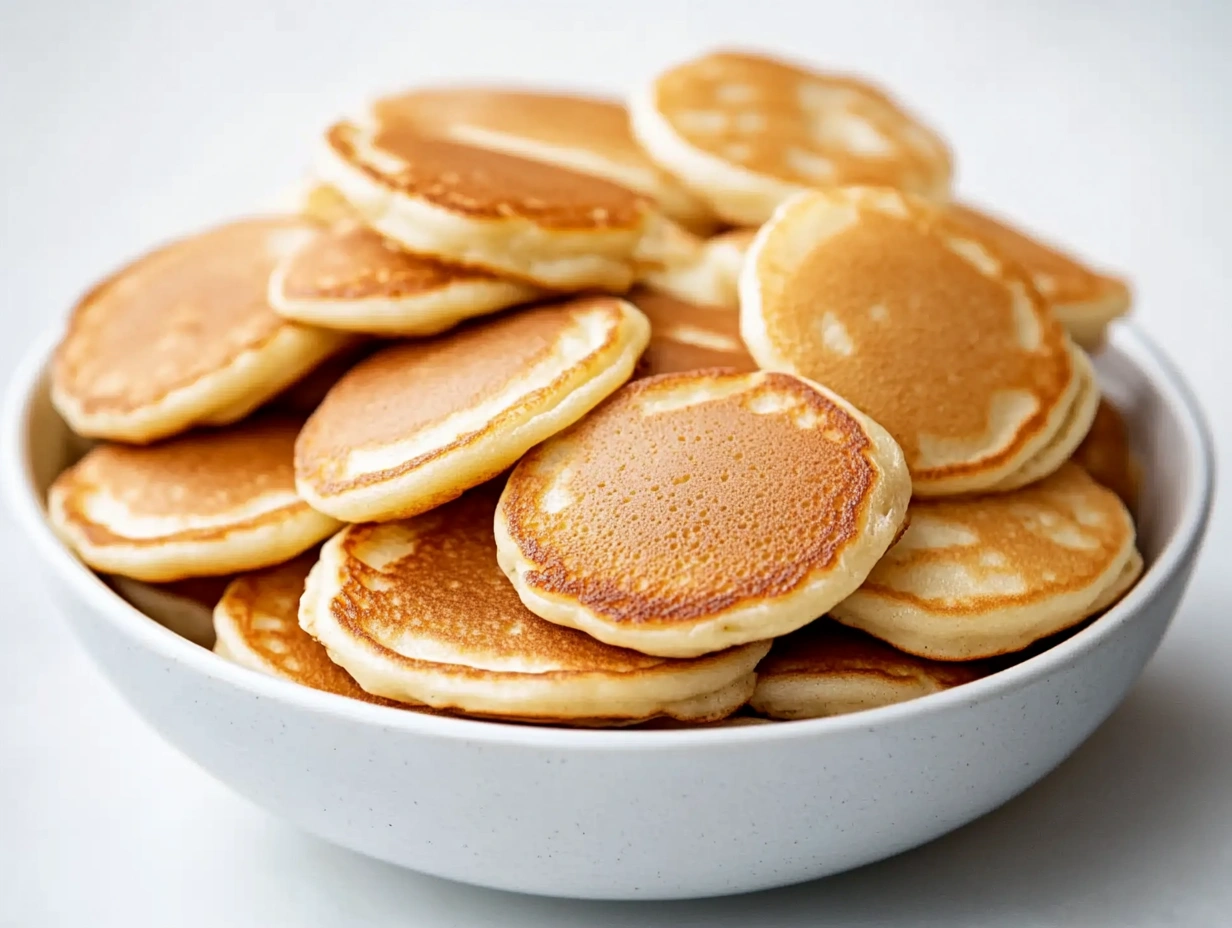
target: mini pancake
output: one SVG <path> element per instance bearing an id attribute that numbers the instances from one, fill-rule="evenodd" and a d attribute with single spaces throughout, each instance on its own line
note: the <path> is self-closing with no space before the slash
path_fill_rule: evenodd
<path id="1" fill-rule="evenodd" d="M 488 484 L 443 507 L 410 520 L 350 526 L 325 544 L 300 605 L 300 622 L 368 692 L 393 699 L 495 718 L 571 724 L 626 724 L 659 716 L 705 721 L 727 717 L 753 692 L 753 668 L 769 649 L 769 642 L 753 643 L 694 660 L 667 660 L 605 645 L 581 633 L 539 619 L 525 609 L 497 566 L 492 526 L 499 487 Z"/>
<path id="2" fill-rule="evenodd" d="M 579 629 L 607 643 L 657 655 L 687 657 L 784 634 L 805 624 L 856 589 L 892 542 L 905 516 L 911 486 L 899 448 L 883 429 L 829 391 L 789 374 L 710 371 L 655 376 L 633 382 L 573 428 L 530 450 L 510 475 L 497 513 L 496 536 L 501 565 L 529 609 L 547 620 Z"/>
<path id="3" fill-rule="evenodd" d="M 630 287 L 641 241 L 660 222 L 648 199 L 606 180 L 541 162 L 420 134 L 413 124 L 394 118 L 367 124 L 339 123 L 329 129 L 317 172 L 321 181 L 337 189 L 369 226 L 409 251 L 556 290 L 599 289 L 620 292 Z"/>
<path id="4" fill-rule="evenodd" d="M 296 483 L 302 496 L 318 509 L 347 521 L 381 521 L 424 512 L 505 471 L 530 447 L 577 420 L 627 380 L 649 338 L 649 323 L 635 307 L 615 297 L 590 297 L 544 305 L 470 326 L 432 340 L 404 343 L 380 351 L 345 374 L 306 424 L 295 448 Z"/>
<path id="5" fill-rule="evenodd" d="M 310 547 L 339 528 L 338 522 L 308 507 L 294 489 L 293 450 L 299 427 L 296 421 L 264 417 L 224 429 L 195 432 L 150 446 L 99 445 L 57 478 L 48 494 L 48 511 L 54 528 L 88 565 L 100 571 L 152 582 L 228 574 L 283 562 Z"/>
<path id="6" fill-rule="evenodd" d="M 803 194 L 784 206 L 756 237 L 741 276 L 741 329 L 748 350 L 763 368 L 791 371 L 827 385 L 883 425 L 904 449 L 917 496 L 975 492 L 999 486 L 1049 445 L 1054 466 L 1066 459 L 1085 433 L 1083 417 L 1063 431 L 1084 384 L 1085 363 L 1022 271 L 949 222 L 944 213 L 926 202 L 887 188 L 849 188 Z"/>
<path id="7" fill-rule="evenodd" d="M 582 173 L 601 177 L 655 200 L 668 217 L 696 232 L 710 232 L 716 220 L 702 201 L 651 161 L 631 136 L 627 112 L 621 103 L 607 99 L 549 92 L 476 87 L 452 87 L 420 90 L 386 97 L 375 102 L 373 110 L 377 122 L 404 121 L 415 125 L 422 133 L 552 164 Z"/>
<path id="8" fill-rule="evenodd" d="M 380 335 L 424 336 L 439 333 L 473 317 L 484 315 L 539 297 L 544 291 L 479 270 L 412 254 L 359 223 L 345 221 L 323 230 L 275 268 L 269 282 L 269 303 L 280 315 L 298 322 L 334 329 Z"/>
<path id="9" fill-rule="evenodd" d="M 952 168 L 949 151 L 939 137 L 874 86 L 851 77 L 821 73 L 777 59 L 745 53 L 717 51 L 666 70 L 630 100 L 631 129 L 650 157 L 702 195 L 723 220 L 738 225 L 756 225 L 768 220 L 779 204 L 803 189 L 849 184 L 887 185 L 939 200 L 947 198 Z"/>
<path id="10" fill-rule="evenodd" d="M 875 638 L 824 618 L 775 641 L 769 655 L 759 664 L 757 686 L 749 705 L 756 711 L 774 719 L 789 720 L 835 716 L 903 702 L 970 682 L 991 671 L 978 662 L 952 663 L 933 661 L 900 652 Z"/>
<path id="11" fill-rule="evenodd" d="M 1091 269 L 1074 258 L 993 216 L 965 205 L 951 204 L 947 211 L 955 221 L 995 247 L 1000 253 L 1025 268 L 1037 289 L 1077 344 L 1089 350 L 1100 347 L 1107 324 L 1128 312 L 1131 300 L 1130 289 L 1124 280 Z"/>
<path id="12" fill-rule="evenodd" d="M 1073 460 L 1082 467 L 1099 483 L 1115 492 L 1132 512 L 1136 510 L 1141 477 L 1141 468 L 1131 449 L 1128 430 L 1123 417 L 1113 404 L 1105 399 L 1100 402 L 1087 435 L 1074 454 Z"/>
<path id="13" fill-rule="evenodd" d="M 192 578 L 167 583 L 151 584 L 115 575 L 107 580 L 118 594 L 136 609 L 173 632 L 199 645 L 209 648 L 214 646 L 213 610 L 232 578 L 228 576 Z"/>
<path id="14" fill-rule="evenodd" d="M 733 309 L 691 303 L 649 288 L 639 287 L 630 292 L 628 299 L 642 311 L 650 321 L 651 331 L 650 341 L 638 364 L 637 376 L 648 376 L 709 368 L 731 368 L 741 372 L 755 371 L 758 367 L 745 348 L 740 336 L 738 313 Z"/>
<path id="15" fill-rule="evenodd" d="M 136 261 L 93 289 L 75 308 L 52 365 L 52 402 L 74 431 L 87 436 L 142 443 L 173 435 L 196 425 L 229 423 L 240 419 L 350 343 L 352 336 L 288 322 L 271 310 L 267 300 L 269 276 L 276 265 L 318 232 L 314 223 L 297 217 L 237 221 L 164 247 Z"/>
<path id="16" fill-rule="evenodd" d="M 1065 630 L 1105 607 L 1126 583 L 1126 570 L 1135 575 L 1135 529 L 1130 515 L 1116 495 L 1097 484 L 1079 467 L 1069 462 L 1046 479 L 1013 492 L 973 497 L 913 501 L 908 530 L 873 570 L 859 590 L 830 611 L 842 623 L 863 630 L 908 653 L 939 660 L 969 660 L 1018 651 L 1037 640 Z"/>
<path id="17" fill-rule="evenodd" d="M 216 638 L 215 652 L 227 659 L 250 669 L 316 689 L 376 704 L 409 708 L 365 692 L 346 671 L 333 662 L 324 647 L 299 627 L 298 611 L 307 576 L 317 559 L 316 553 L 306 553 L 287 563 L 240 576 L 229 584 L 211 614 Z"/>

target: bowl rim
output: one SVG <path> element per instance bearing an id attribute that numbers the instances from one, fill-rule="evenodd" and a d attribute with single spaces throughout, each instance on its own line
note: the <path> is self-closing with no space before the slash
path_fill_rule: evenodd
<path id="1" fill-rule="evenodd" d="M 1193 560 L 1205 533 L 1212 505 L 1215 467 L 1212 436 L 1202 408 L 1180 371 L 1146 335 L 1125 322 L 1112 325 L 1108 341 L 1137 367 L 1178 421 L 1189 458 L 1186 496 L 1176 530 L 1135 587 L 1114 608 L 1064 641 L 1013 666 L 963 686 L 900 703 L 843 715 L 780 724 L 689 729 L 594 729 L 521 725 L 412 712 L 359 701 L 270 676 L 232 663 L 174 633 L 131 606 L 74 556 L 51 529 L 30 468 L 28 434 L 34 404 L 60 334 L 58 326 L 42 334 L 29 348 L 10 379 L 0 417 L 0 472 L 5 496 L 19 526 L 32 538 L 37 554 L 93 613 L 90 620 L 109 622 L 122 635 L 170 663 L 262 698 L 293 704 L 299 710 L 345 720 L 377 730 L 451 741 L 540 747 L 561 750 L 651 750 L 812 739 L 973 705 L 1014 692 L 1081 659 L 1134 617 Z"/>

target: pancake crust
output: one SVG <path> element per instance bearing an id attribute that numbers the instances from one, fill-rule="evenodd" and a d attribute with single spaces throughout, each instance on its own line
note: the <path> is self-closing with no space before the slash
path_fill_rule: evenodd
<path id="1" fill-rule="evenodd" d="M 613 297 L 587 297 L 541 306 L 465 328 L 433 340 L 399 344 L 380 351 L 344 376 L 305 425 L 296 447 L 296 479 L 301 495 L 317 508 L 348 521 L 380 521 L 424 512 L 505 471 L 530 447 L 577 420 L 627 379 L 649 337 L 649 324 L 636 308 Z"/>
<path id="2" fill-rule="evenodd" d="M 1034 284 L 1075 341 L 1084 348 L 1093 349 L 1101 345 L 1106 325 L 1129 310 L 1131 298 L 1129 287 L 1123 279 L 1097 272 L 1065 253 L 1008 224 L 999 218 L 966 205 L 951 204 L 947 211 L 954 220 L 994 246 L 999 252 L 1028 270 Z"/>
<path id="3" fill-rule="evenodd" d="M 746 346 L 764 368 L 788 370 L 828 385 L 882 424 L 904 449 L 917 495 L 944 495 L 989 489 L 1023 466 L 1057 434 L 1078 395 L 1081 379 L 1075 348 L 1021 270 L 950 223 L 945 214 L 923 201 L 885 188 L 847 188 L 801 194 L 760 231 L 741 276 L 741 325 Z"/>
<path id="4" fill-rule="evenodd" d="M 720 217 L 734 224 L 754 225 L 766 221 L 780 202 L 802 189 L 848 184 L 887 185 L 943 200 L 947 196 L 952 168 L 949 151 L 941 139 L 875 86 L 851 77 L 817 72 L 779 59 L 732 51 L 718 51 L 686 62 L 661 73 L 648 88 L 635 95 L 630 104 L 633 132 L 650 155 L 709 200 Z"/>
<path id="5" fill-rule="evenodd" d="M 330 128 L 319 169 L 321 181 L 337 188 L 366 223 L 407 250 L 507 276 L 550 289 L 602 289 L 621 293 L 631 284 L 635 254 L 645 235 L 658 223 L 650 201 L 632 191 L 595 176 L 493 150 L 425 136 L 414 125 L 395 120 L 363 126 L 343 122 Z"/>
<path id="6" fill-rule="evenodd" d="M 749 704 L 756 712 L 782 720 L 827 717 L 899 703 L 967 683 L 986 675 L 992 669 L 978 662 L 952 663 L 932 661 L 902 653 L 875 638 L 824 618 L 775 641 L 769 655 L 759 664 L 757 688 Z"/>
<path id="7" fill-rule="evenodd" d="M 499 487 L 490 484 L 413 520 L 351 526 L 327 543 L 300 606 L 300 621 L 369 692 L 472 714 L 546 722 L 627 723 L 661 715 L 702 720 L 726 717 L 751 694 L 753 668 L 770 647 L 764 641 L 693 660 L 667 660 L 605 645 L 584 634 L 543 621 L 525 609 L 497 566 L 492 527 Z M 729 693 L 716 705 L 710 697 L 719 692 Z"/>
<path id="8" fill-rule="evenodd" d="M 538 160 L 609 180 L 656 200 L 666 215 L 696 231 L 709 231 L 715 221 L 707 208 L 678 182 L 651 162 L 631 135 L 627 112 L 620 102 L 595 97 L 484 87 L 448 87 L 412 91 L 379 99 L 373 106 L 373 115 L 378 123 L 412 124 L 424 134 Z"/>
<path id="9" fill-rule="evenodd" d="M 52 400 L 74 431 L 87 436 L 146 443 L 200 424 L 223 424 L 241 418 L 350 342 L 351 336 L 290 323 L 271 310 L 267 297 L 269 275 L 278 263 L 315 233 L 315 225 L 297 217 L 237 221 L 164 247 L 128 265 L 88 293 L 75 308 L 52 365 Z"/>
<path id="10" fill-rule="evenodd" d="M 1140 481 L 1140 467 L 1131 450 L 1128 430 L 1123 417 L 1113 404 L 1105 399 L 1100 402 L 1089 432 L 1073 456 L 1074 461 L 1081 466 L 1099 483 L 1115 492 L 1132 512 L 1136 510 Z"/>
<path id="11" fill-rule="evenodd" d="M 804 624 L 853 591 L 891 543 L 904 518 L 910 490 L 900 450 L 879 426 L 827 391 L 789 374 L 706 372 L 649 377 L 629 385 L 575 427 L 530 451 L 510 474 L 495 524 L 501 564 L 531 612 L 616 645 L 665 656 L 691 656 L 782 634 Z"/>
<path id="12" fill-rule="evenodd" d="M 469 318 L 484 315 L 540 296 L 541 290 L 479 270 L 411 254 L 372 230 L 353 222 L 345 222 L 323 230 L 280 264 L 270 278 L 270 303 L 282 316 L 305 323 L 349 331 L 386 335 L 429 335 L 439 333 Z"/>
<path id="13" fill-rule="evenodd" d="M 214 608 L 213 619 L 218 643 L 225 658 L 248 668 L 322 691 L 381 705 L 410 708 L 403 704 L 373 696 L 362 689 L 349 674 L 331 660 L 325 648 L 299 627 L 298 608 L 308 574 L 317 559 L 315 553 L 306 553 L 285 564 L 241 576 L 230 583 Z"/>
<path id="14" fill-rule="evenodd" d="M 906 652 L 941 660 L 969 660 L 1018 651 L 1037 640 L 1077 624 L 1100 607 L 1102 595 L 1116 582 L 1135 555 L 1135 531 L 1131 517 L 1116 495 L 1095 483 L 1081 468 L 1069 462 L 1047 479 L 1012 492 L 976 497 L 913 501 L 908 531 L 873 570 L 857 592 L 830 611 L 842 623 L 865 630 Z"/>
<path id="15" fill-rule="evenodd" d="M 264 417 L 223 430 L 196 432 L 150 446 L 99 445 L 57 478 L 49 492 L 48 508 L 53 525 L 88 565 L 98 570 L 148 581 L 164 581 L 232 573 L 282 562 L 306 549 L 337 529 L 338 522 L 311 509 L 295 493 L 292 461 L 298 422 Z"/>
<path id="16" fill-rule="evenodd" d="M 734 310 L 713 306 L 697 305 L 645 287 L 638 287 L 627 298 L 646 315 L 651 325 L 650 341 L 639 362 L 637 376 L 648 376 L 717 367 L 730 368 L 742 372 L 756 371 L 757 366 L 741 340 L 738 313 Z"/>

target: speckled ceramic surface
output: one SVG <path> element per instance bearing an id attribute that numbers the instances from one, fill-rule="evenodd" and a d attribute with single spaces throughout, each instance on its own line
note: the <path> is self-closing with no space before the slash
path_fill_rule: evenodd
<path id="1" fill-rule="evenodd" d="M 1118 704 L 1160 641 L 1184 589 L 1209 514 L 1212 480 L 1209 437 L 1188 389 L 1142 337 L 1121 327 L 1098 361 L 1102 384 L 1126 413 L 1145 467 L 1140 536 L 1149 567 L 1144 579 L 1118 606 L 1069 640 L 1008 670 L 960 688 L 903 704 L 831 719 L 690 731 L 578 731 L 503 725 L 401 712 L 295 686 L 228 663 L 143 617 L 76 561 L 46 527 L 42 491 L 71 454 L 70 438 L 48 403 L 44 373 L 48 341 L 35 350 L 11 386 L 4 423 L 3 477 L 8 496 L 47 568 L 47 591 L 98 666 L 133 706 L 163 737 L 246 798 L 328 840 L 416 870 L 478 884 L 549 895 L 629 899 L 693 897 L 768 888 L 834 873 L 919 845 L 985 813 L 1035 782 L 1065 758 Z"/>

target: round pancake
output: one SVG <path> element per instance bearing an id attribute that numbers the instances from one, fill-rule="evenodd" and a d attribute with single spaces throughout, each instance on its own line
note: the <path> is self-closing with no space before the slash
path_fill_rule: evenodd
<path id="1" fill-rule="evenodd" d="M 1140 479 L 1140 467 L 1131 450 L 1127 426 L 1119 411 L 1104 398 L 1100 402 L 1088 433 L 1074 454 L 1073 460 L 1082 467 L 1099 483 L 1115 492 L 1132 512 L 1136 510 Z"/>
<path id="2" fill-rule="evenodd" d="M 848 188 L 803 194 L 784 206 L 756 237 L 741 276 L 741 327 L 747 348 L 763 368 L 791 371 L 825 384 L 882 424 L 904 449 L 917 495 L 946 495 L 991 489 L 1034 457 L 1060 430 L 1082 386 L 1081 362 L 1072 343 L 1020 269 L 951 225 L 941 211 L 922 200 L 885 188 Z"/>
<path id="3" fill-rule="evenodd" d="M 214 646 L 213 610 L 232 578 L 228 576 L 192 578 L 167 583 L 151 584 L 120 576 L 107 578 L 114 590 L 132 606 L 171 631 L 199 645 L 209 648 Z"/>
<path id="4" fill-rule="evenodd" d="M 150 446 L 99 445 L 56 479 L 48 493 L 48 512 L 54 528 L 88 565 L 100 571 L 155 582 L 232 573 L 280 563 L 309 548 L 339 528 L 337 521 L 312 509 L 297 496 L 294 485 L 293 454 L 298 422 L 262 417 L 225 429 L 194 432 Z"/>
<path id="5" fill-rule="evenodd" d="M 758 666 L 757 686 L 750 702 L 751 709 L 775 719 L 790 720 L 835 716 L 903 702 L 967 683 L 984 676 L 990 669 L 977 662 L 955 663 L 938 662 L 906 654 L 868 635 L 824 618 L 775 641 L 768 656 Z"/>
<path id="6" fill-rule="evenodd" d="M 162 248 L 130 264 L 87 294 L 74 310 L 67 331 L 56 352 L 52 370 L 52 399 L 61 414 L 77 434 L 140 443 L 167 437 L 199 424 L 224 424 L 240 419 L 351 342 L 352 336 L 291 323 L 271 310 L 267 297 L 269 277 L 275 266 L 317 232 L 314 223 L 297 217 L 237 221 Z"/>
<path id="7" fill-rule="evenodd" d="M 637 375 L 642 377 L 710 368 L 731 368 L 741 372 L 757 371 L 757 365 L 745 348 L 740 335 L 738 313 L 733 309 L 691 303 L 646 287 L 639 287 L 630 292 L 628 299 L 642 311 L 650 321 L 651 331 L 650 340 L 638 364 Z"/>
<path id="8" fill-rule="evenodd" d="M 650 160 L 631 135 L 626 108 L 618 101 L 561 93 L 477 87 L 454 87 L 418 90 L 382 98 L 372 106 L 376 122 L 408 122 L 425 134 L 549 163 L 575 171 L 601 177 L 655 200 L 668 217 L 696 232 L 709 232 L 716 221 L 703 202 Z"/>
<path id="9" fill-rule="evenodd" d="M 904 519 L 911 488 L 900 450 L 883 429 L 826 389 L 788 374 L 711 371 L 656 376 L 633 382 L 579 424 L 530 451 L 510 474 L 497 515 L 496 532 L 500 563 L 529 610 L 551 621 L 579 629 L 604 642 L 656 655 L 684 658 L 786 633 L 805 624 L 853 591 L 890 545 Z"/>
<path id="10" fill-rule="evenodd" d="M 649 337 L 649 323 L 635 307 L 617 298 L 599 296 L 544 305 L 463 328 L 432 340 L 404 343 L 380 351 L 344 375 L 306 424 L 295 448 L 296 483 L 302 496 L 318 509 L 349 522 L 382 521 L 426 511 L 505 471 L 530 447 L 577 420 L 628 379 Z"/>
<path id="11" fill-rule="evenodd" d="M 1135 529 L 1130 515 L 1116 495 L 1095 483 L 1080 467 L 1069 462 L 1047 479 L 1012 492 L 974 497 L 913 501 L 908 530 L 873 570 L 857 592 L 831 610 L 832 616 L 845 624 L 868 632 L 908 653 L 940 660 L 969 660 L 1018 651 L 1037 640 L 1075 625 L 1105 605 L 1107 591 L 1124 581 L 1124 572 L 1135 556 Z"/>
<path id="12" fill-rule="evenodd" d="M 951 204 L 948 208 L 949 215 L 958 223 L 992 245 L 1003 255 L 1026 269 L 1037 289 L 1077 344 L 1090 350 L 1100 346 L 1107 324 L 1129 311 L 1131 297 L 1129 287 L 1123 279 L 1103 274 L 1091 269 L 1074 258 L 993 216 L 967 205 Z"/>
<path id="13" fill-rule="evenodd" d="M 485 272 L 412 254 L 359 223 L 343 221 L 323 230 L 277 266 L 269 281 L 269 303 L 280 315 L 298 322 L 341 330 L 391 336 L 422 336 L 436 334 L 473 317 L 484 315 L 539 297 L 543 290 Z"/>
<path id="14" fill-rule="evenodd" d="M 1078 393 L 1052 439 L 1016 470 L 989 489 L 996 491 L 1012 490 L 1036 481 L 1055 471 L 1075 453 L 1090 429 L 1101 400 L 1101 393 L 1092 364 L 1082 349 L 1074 348 L 1073 357 L 1080 381 Z"/>
<path id="15" fill-rule="evenodd" d="M 211 614 L 216 638 L 215 652 L 226 658 L 250 669 L 316 689 L 372 703 L 403 708 L 410 707 L 366 693 L 346 671 L 331 660 L 326 649 L 298 626 L 298 611 L 307 576 L 317 559 L 315 553 L 306 553 L 285 564 L 243 575 L 229 584 Z"/>
<path id="16" fill-rule="evenodd" d="M 632 191 L 595 176 L 492 150 L 424 136 L 405 120 L 394 119 L 361 125 L 344 121 L 329 128 L 318 170 L 320 181 L 336 188 L 369 226 L 410 251 L 557 290 L 599 289 L 621 292 L 631 286 L 638 247 L 657 222 L 650 201 Z"/>
<path id="17" fill-rule="evenodd" d="M 757 642 L 694 660 L 667 660 L 605 645 L 581 633 L 543 621 L 527 611 L 497 566 L 492 526 L 499 487 L 488 484 L 445 506 L 410 520 L 350 526 L 325 544 L 300 605 L 300 622 L 369 693 L 472 714 L 527 721 L 625 724 L 661 715 L 701 721 L 723 718 L 741 706 L 752 692 L 754 667 L 769 649 L 769 642 Z"/>
<path id="18" fill-rule="evenodd" d="M 751 54 L 721 51 L 698 57 L 665 71 L 631 99 L 629 108 L 633 133 L 651 157 L 706 199 L 722 219 L 735 225 L 756 225 L 768 220 L 779 204 L 802 189 L 849 184 L 887 185 L 937 199 L 947 198 L 952 168 L 949 151 L 939 137 L 874 86 L 851 77 L 821 73 L 777 59 Z"/>

